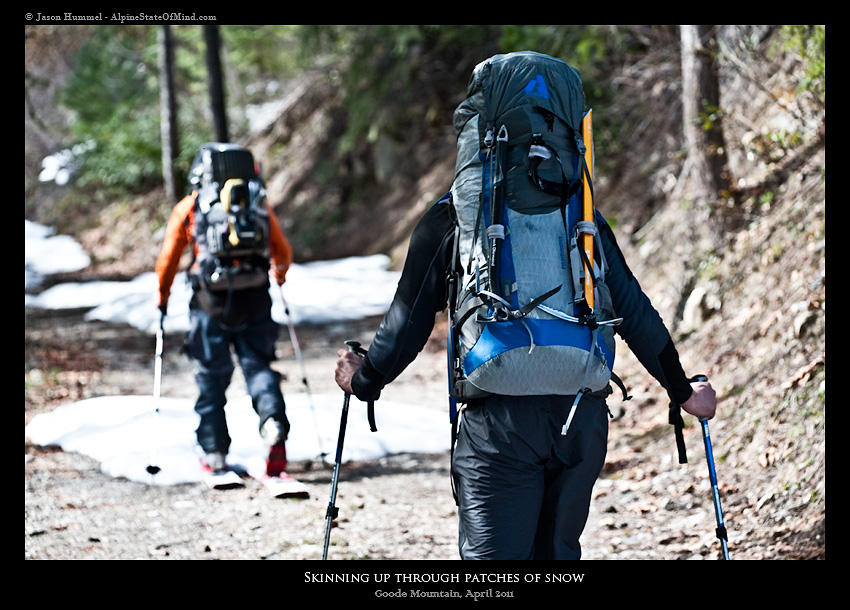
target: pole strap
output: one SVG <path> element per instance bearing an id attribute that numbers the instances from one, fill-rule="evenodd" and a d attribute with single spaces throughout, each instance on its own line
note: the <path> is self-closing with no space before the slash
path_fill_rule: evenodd
<path id="1" fill-rule="evenodd" d="M 668 419 L 668 423 L 674 426 L 674 430 L 680 464 L 684 464 L 688 461 L 683 433 L 684 421 L 681 415 L 681 410 L 679 405 L 675 402 L 671 402 L 669 408 Z"/>

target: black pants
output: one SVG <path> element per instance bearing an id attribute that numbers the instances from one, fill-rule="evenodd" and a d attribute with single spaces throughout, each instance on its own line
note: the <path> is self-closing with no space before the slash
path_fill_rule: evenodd
<path id="1" fill-rule="evenodd" d="M 462 411 L 452 466 L 459 507 L 459 548 L 462 559 L 581 559 L 579 540 L 587 520 L 593 486 L 603 467 L 607 448 L 608 412 L 604 398 L 590 395 L 581 398 L 566 436 L 560 434 L 574 400 L 573 396 L 514 397 L 494 396 L 469 406 Z"/>

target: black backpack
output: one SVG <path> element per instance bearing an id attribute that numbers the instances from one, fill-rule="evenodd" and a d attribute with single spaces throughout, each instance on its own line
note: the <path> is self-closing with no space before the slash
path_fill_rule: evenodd
<path id="1" fill-rule="evenodd" d="M 209 143 L 203 146 L 196 157 L 190 175 L 190 182 L 197 191 L 195 203 L 194 231 L 197 248 L 197 256 L 193 268 L 202 287 L 212 291 L 230 291 L 267 285 L 270 266 L 269 235 L 269 221 L 265 189 L 256 168 L 252 152 L 233 144 Z"/>

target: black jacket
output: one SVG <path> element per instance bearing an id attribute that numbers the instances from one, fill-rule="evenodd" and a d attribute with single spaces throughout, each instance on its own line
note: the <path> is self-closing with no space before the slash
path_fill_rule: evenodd
<path id="1" fill-rule="evenodd" d="M 416 226 L 411 238 L 409 251 L 394 299 L 373 340 L 363 365 L 351 382 L 356 396 L 363 401 L 374 400 L 384 386 L 392 382 L 416 357 L 423 348 L 433 328 L 436 315 L 447 308 L 447 277 L 453 253 L 454 225 L 450 201 L 446 198 L 431 207 Z M 609 267 L 606 279 L 617 316 L 624 318 L 617 331 L 641 363 L 666 390 L 673 401 L 681 404 L 691 396 L 692 389 L 680 363 L 678 353 L 662 320 L 628 267 L 611 228 L 603 221 L 599 227 L 604 251 Z"/>

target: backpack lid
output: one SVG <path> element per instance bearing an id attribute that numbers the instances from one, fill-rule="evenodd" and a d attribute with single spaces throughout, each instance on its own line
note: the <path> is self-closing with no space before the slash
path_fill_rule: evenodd
<path id="1" fill-rule="evenodd" d="M 467 90 L 467 100 L 458 110 L 463 114 L 470 112 L 469 101 L 476 105 L 475 111 L 481 115 L 481 127 L 492 124 L 507 110 L 520 104 L 531 104 L 550 111 L 565 120 L 575 132 L 579 134 L 586 101 L 579 72 L 562 60 L 533 51 L 524 51 L 493 56 L 477 65 L 472 74 Z M 461 123 L 456 116 L 456 128 Z"/>
<path id="2" fill-rule="evenodd" d="M 233 179 L 252 180 L 257 178 L 257 173 L 253 155 L 249 150 L 235 144 L 211 142 L 202 145 L 195 157 L 189 175 L 189 181 L 193 188 L 197 189 L 215 184 L 220 188 L 228 180 Z"/>

